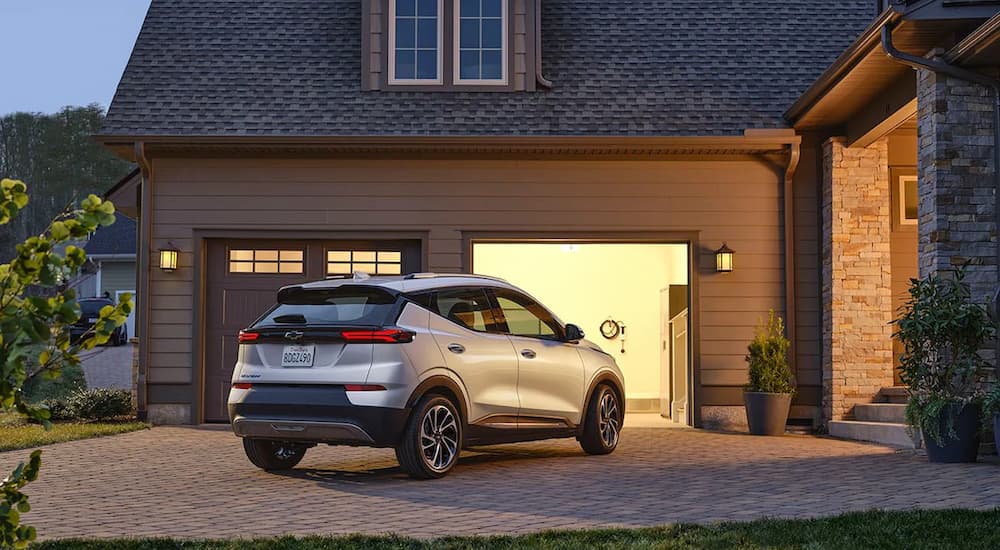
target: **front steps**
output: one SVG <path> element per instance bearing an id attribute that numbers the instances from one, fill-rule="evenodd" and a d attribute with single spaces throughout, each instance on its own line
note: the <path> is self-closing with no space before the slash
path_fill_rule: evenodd
<path id="1" fill-rule="evenodd" d="M 905 421 L 905 413 L 907 393 L 905 388 L 895 387 L 881 390 L 873 403 L 859 404 L 854 407 L 852 420 L 832 421 L 828 424 L 829 435 L 839 438 L 870 442 L 902 448 L 911 449 L 920 447 L 919 434 L 914 438 L 908 433 Z"/>

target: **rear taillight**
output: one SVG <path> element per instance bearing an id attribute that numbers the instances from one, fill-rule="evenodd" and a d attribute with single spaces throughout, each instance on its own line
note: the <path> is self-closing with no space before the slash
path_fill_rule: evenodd
<path id="1" fill-rule="evenodd" d="M 348 384 L 344 386 L 346 391 L 384 391 L 387 389 L 383 386 L 379 385 L 366 385 Z"/>
<path id="2" fill-rule="evenodd" d="M 240 330 L 238 337 L 238 342 L 241 344 L 249 343 L 253 343 L 257 342 L 260 337 L 260 334 L 256 332 L 244 331 Z"/>
<path id="3" fill-rule="evenodd" d="M 349 343 L 405 343 L 412 342 L 414 338 L 415 333 L 396 328 L 372 330 L 355 330 L 342 332 L 342 338 Z"/>
<path id="4" fill-rule="evenodd" d="M 250 383 L 236 383 L 232 384 L 232 389 L 248 390 L 252 388 L 252 384 Z"/>

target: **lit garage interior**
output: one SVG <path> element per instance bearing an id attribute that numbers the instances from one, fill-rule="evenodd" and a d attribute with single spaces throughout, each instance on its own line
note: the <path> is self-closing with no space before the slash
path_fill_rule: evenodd
<path id="1" fill-rule="evenodd" d="M 625 375 L 627 408 L 635 412 L 659 411 L 661 415 L 688 424 L 689 364 L 689 253 L 687 244 L 552 242 L 474 242 L 472 251 L 473 271 L 478 274 L 500 277 L 522 288 L 548 307 L 563 321 L 577 324 L 585 331 L 587 338 L 615 358 Z"/>

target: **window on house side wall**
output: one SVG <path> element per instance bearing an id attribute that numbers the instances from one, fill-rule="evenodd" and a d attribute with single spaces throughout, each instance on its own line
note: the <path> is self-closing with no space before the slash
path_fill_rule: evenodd
<path id="1" fill-rule="evenodd" d="M 392 57 L 390 61 L 390 84 L 403 84 L 434 85 L 442 83 L 442 0 L 390 0 L 389 50 Z"/>
<path id="2" fill-rule="evenodd" d="M 455 15 L 455 84 L 507 84 L 507 0 L 456 0 L 457 8 Z"/>

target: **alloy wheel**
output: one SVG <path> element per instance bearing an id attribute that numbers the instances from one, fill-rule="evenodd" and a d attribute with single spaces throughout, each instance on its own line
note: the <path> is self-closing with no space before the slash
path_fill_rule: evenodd
<path id="1" fill-rule="evenodd" d="M 601 397 L 599 411 L 599 429 L 602 441 L 606 447 L 611 448 L 617 444 L 620 428 L 620 421 L 619 408 L 616 396 L 611 390 L 605 390 Z"/>
<path id="2" fill-rule="evenodd" d="M 443 405 L 436 405 L 426 412 L 421 423 L 420 438 L 421 455 L 428 467 L 437 472 L 442 472 L 448 469 L 456 459 L 459 452 L 458 446 L 459 430 L 455 416 L 449 408 Z"/>

